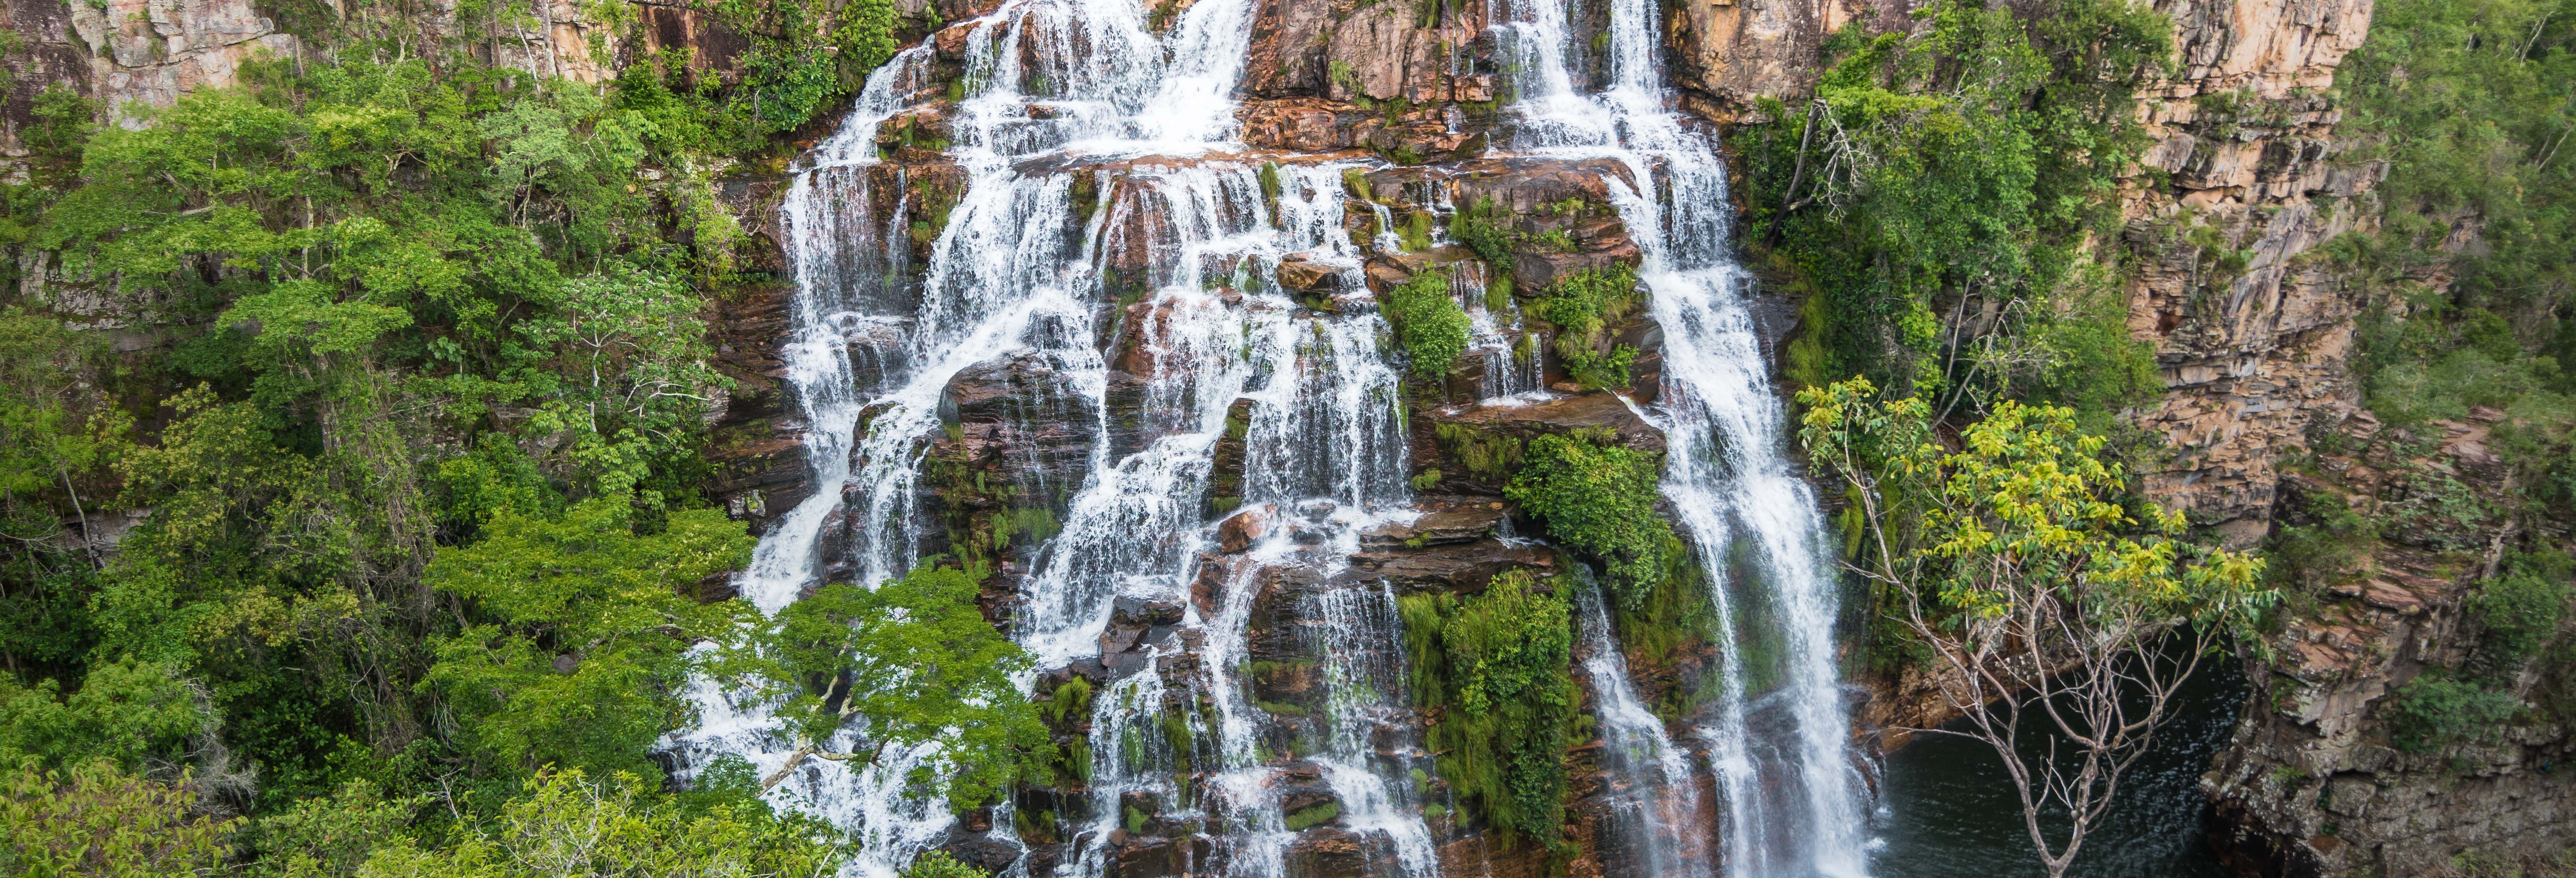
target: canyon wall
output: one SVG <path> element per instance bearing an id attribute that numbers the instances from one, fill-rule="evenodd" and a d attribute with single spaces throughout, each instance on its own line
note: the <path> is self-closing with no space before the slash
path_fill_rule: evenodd
<path id="1" fill-rule="evenodd" d="M 2368 34 L 2371 0 L 2159 0 L 2174 25 L 2179 66 L 2138 108 L 2155 145 L 2122 191 L 2127 225 L 2096 254 L 2135 266 L 2127 292 L 2130 331 L 2153 344 L 2168 390 L 2133 417 L 2173 451 L 2145 475 L 2149 491 L 2234 547 L 2253 546 L 2280 527 L 2315 525 L 2321 508 L 2371 511 L 2421 492 L 2430 472 L 2495 494 L 2516 491 L 2484 446 L 2488 422 L 2437 423 L 2438 435 L 2390 437 L 2363 408 L 2352 370 L 2356 321 L 2367 305 L 2318 246 L 2374 217 L 2371 187 L 2385 169 L 2347 159 L 2336 135 L 2335 67 Z M 2409 754 L 2390 744 L 2388 696 L 2431 664 L 2458 665 L 2478 632 L 2462 618 L 2466 595 L 2493 568 L 2504 521 L 2476 521 L 2457 533 L 2394 533 L 2341 562 L 2343 574 L 2302 592 L 2249 670 L 2251 692 L 2236 740 L 2204 783 L 2227 820 L 2222 839 L 2245 869 L 2281 874 L 2423 874 L 2462 854 L 2521 856 L 2563 847 L 2576 828 L 2576 788 L 2550 771 L 2571 754 L 2563 727 L 2518 727 L 2498 743 Z M 1484 29 L 1480 3 L 1423 21 L 1413 4 L 1271 0 L 1258 13 L 1244 87 L 1243 142 L 1257 150 L 1358 151 L 1446 168 L 1371 173 L 1367 185 L 1398 211 L 1494 195 L 1532 235 L 1562 233 L 1570 251 L 1524 254 L 1523 279 L 1636 259 L 1601 196 L 1560 167 L 1481 160 L 1496 94 L 1491 67 L 1455 63 Z M 0 155 L 17 175 L 36 94 L 57 82 L 110 106 L 167 104 L 188 89 L 232 85 L 252 57 L 310 58 L 313 51 L 248 0 L 7 0 L 5 25 L 25 42 L 4 60 L 16 75 L 0 115 Z M 1622 441 L 1652 448 L 1655 434 L 1596 391 L 1500 417 L 1419 410 L 1412 437 L 1415 476 L 1438 470 L 1431 523 L 1372 536 L 1354 562 L 1419 589 L 1473 590 L 1502 569 L 1553 569 L 1555 556 L 1506 543 L 1517 514 L 1467 456 L 1495 437 L 1609 427 Z M 1688 108 L 1718 123 L 1745 117 L 1758 96 L 1800 100 L 1816 75 L 1823 39 L 1851 23 L 1878 30 L 1908 27 L 1906 0 L 1684 0 L 1663 6 L 1671 72 Z M 788 284 L 772 279 L 727 292 L 717 319 L 720 362 L 741 384 L 722 415 L 710 494 L 759 528 L 811 492 L 796 415 L 777 390 Z M 487 35 L 482 48 L 497 63 L 597 82 L 640 49 L 687 45 L 719 76 L 742 42 L 681 5 L 645 4 L 633 46 L 583 18 L 571 0 L 551 0 L 536 30 Z M 1007 482 L 1006 461 L 1063 456 L 1056 437 L 1018 433 L 990 403 L 1011 374 L 972 372 L 955 387 L 957 431 L 932 451 Z M 151 305 L 82 292 L 28 253 L 22 292 L 98 329 L 132 330 L 151 321 Z M 743 169 L 723 179 L 721 195 L 757 236 L 776 229 L 777 175 Z M 1533 875 L 1547 868 L 1537 851 L 1489 855 L 1490 839 L 1459 832 L 1441 852 L 1457 869 Z M 1368 853 L 1327 822 L 1298 854 L 1314 875 L 1364 868 Z M 1156 875 L 1177 861 L 1169 840 L 1139 832 L 1118 839 L 1123 875 Z M 1010 499 L 948 495 L 941 510 L 968 536 L 991 531 Z M 1379 290 L 1429 267 L 1467 262 L 1455 251 L 1371 262 L 1365 276 Z M 1293 708 L 1308 690 L 1285 652 L 1256 684 L 1271 702 Z M 1635 662 L 1649 696 L 1662 698 L 1694 654 Z M 942 162 L 929 151 L 888 141 L 916 187 L 939 185 Z M 1653 327 L 1638 321 L 1616 329 L 1641 349 L 1636 390 L 1654 388 Z M 1132 651 L 1166 608 L 1135 607 L 1122 625 Z M 1577 785 L 1576 839 L 1590 838 L 1597 785 Z M 1285 608 L 1311 582 L 1269 577 Z M 1005 556 L 993 611 L 1007 609 L 1012 559 Z M 1142 314 L 1102 322 L 1128 332 L 1151 322 Z M 1890 722 L 1925 694 L 1876 708 Z M 1472 368 L 1450 379 L 1468 396 L 1481 378 Z M 1575 874 L 1600 874 L 1599 856 L 1576 858 Z M 942 121 L 928 115 L 906 129 L 934 135 Z M 1541 208 L 1569 200 L 1586 205 L 1561 216 Z M 1607 15 L 1602 4 L 1577 4 L 1578 15 Z M 783 272 L 776 251 L 755 271 Z M 2434 450 L 2399 454 L 2399 438 Z M 943 3 L 951 21 L 975 10 Z"/>

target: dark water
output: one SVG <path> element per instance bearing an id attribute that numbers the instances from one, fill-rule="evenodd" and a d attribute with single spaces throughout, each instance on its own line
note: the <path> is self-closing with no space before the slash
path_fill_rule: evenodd
<path id="1" fill-rule="evenodd" d="M 2043 874 L 2025 829 L 2020 804 L 1994 752 L 1985 742 L 1945 735 L 1919 735 L 1915 743 L 1886 757 L 1878 837 L 1885 841 L 1872 864 L 1875 878 L 1999 878 Z M 2091 831 L 2069 875 L 2081 878 L 2230 878 L 2206 843 L 2210 808 L 2196 785 L 2231 732 L 2246 687 L 2240 667 L 2232 660 L 2207 661 L 2177 696 L 2176 712 L 2159 733 L 2155 749 L 2127 772 L 2116 804 Z M 2060 828 L 2050 834 L 2054 844 L 2065 838 Z"/>

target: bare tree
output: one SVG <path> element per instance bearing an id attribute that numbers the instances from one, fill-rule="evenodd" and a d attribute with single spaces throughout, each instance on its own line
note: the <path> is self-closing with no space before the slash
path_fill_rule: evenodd
<path id="1" fill-rule="evenodd" d="M 2077 432 L 2070 409 L 2001 403 L 1989 417 L 1962 430 L 1956 452 L 1936 440 L 1923 399 L 1871 402 L 1874 387 L 1857 380 L 1800 394 L 1808 409 L 1801 434 L 1815 467 L 1849 482 L 1863 544 L 1846 566 L 1881 586 L 1882 601 L 1932 655 L 1930 671 L 1962 721 L 1955 727 L 1914 730 L 1981 740 L 1995 750 L 2023 805 L 2025 827 L 2048 874 L 2065 875 L 2095 823 L 2114 803 L 2123 775 L 2148 751 L 2182 684 L 2244 631 L 2277 594 L 2261 587 L 2261 561 L 2248 555 L 2196 549 L 2175 541 L 2183 518 L 2127 495 L 2124 469 L 2103 457 L 2104 440 Z M 2056 812 L 2070 821 L 2061 834 L 2051 832 L 2043 818 Z"/>

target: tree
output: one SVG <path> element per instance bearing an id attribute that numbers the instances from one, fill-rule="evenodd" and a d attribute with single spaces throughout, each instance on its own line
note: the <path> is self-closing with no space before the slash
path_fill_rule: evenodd
<path id="1" fill-rule="evenodd" d="M 1844 522 L 1860 545 L 1848 567 L 1885 587 L 1901 622 L 1936 659 L 1933 672 L 1949 705 L 1964 716 L 1963 729 L 1918 729 L 1982 740 L 1994 748 L 2022 801 L 2026 829 L 2049 875 L 2065 875 L 2092 824 L 2111 806 L 2124 772 L 2148 751 L 2175 692 L 2207 660 L 2249 627 L 2278 594 L 2262 587 L 2262 561 L 2250 555 L 2190 548 L 2170 538 L 2184 527 L 2183 516 L 2125 496 L 2124 468 L 2103 458 L 2104 439 L 2078 432 L 2071 409 L 2006 402 L 1961 432 L 1960 451 L 1936 443 L 1926 403 L 1920 397 L 1872 403 L 1875 388 L 1862 378 L 1800 392 L 1806 411 L 1800 436 L 1816 468 L 1847 481 L 1857 508 Z M 2060 811 L 2072 822 L 2061 840 L 2044 830 L 2042 816 Z"/>
<path id="2" fill-rule="evenodd" d="M 781 611 L 774 627 L 751 626 L 723 651 L 719 672 L 730 684 L 749 687 L 797 737 L 797 753 L 762 783 L 773 787 L 808 757 L 875 763 L 889 751 L 900 752 L 934 741 L 943 742 L 940 752 L 918 768 L 919 790 L 944 794 L 960 809 L 985 805 L 1024 768 L 1037 768 L 1053 755 L 1049 733 L 1012 678 L 1030 667 L 1031 658 L 986 621 L 976 601 L 980 577 L 958 569 L 923 567 L 870 590 L 847 584 L 832 584 Z M 847 726 L 869 746 L 865 752 L 836 752 L 829 749 Z"/>
<path id="3" fill-rule="evenodd" d="M 505 509 L 486 522 L 482 542 L 440 551 L 426 574 L 431 587 L 463 601 L 468 628 L 435 644 L 436 662 L 425 677 L 464 723 L 462 747 L 495 768 L 530 772 L 547 764 L 652 774 L 651 742 L 690 719 L 681 689 L 695 664 L 687 652 L 694 640 L 733 629 L 744 604 L 701 605 L 675 588 L 747 561 L 752 540 L 719 509 L 670 513 L 660 533 L 636 534 L 632 500 L 621 496 L 590 499 L 551 519 Z"/>
<path id="4" fill-rule="evenodd" d="M 238 821 L 219 820 L 197 813 L 198 796 L 185 776 L 170 785 L 123 773 L 105 761 L 80 765 L 61 773 L 40 770 L 31 761 L 0 777 L 0 874 L 36 876 L 65 875 L 128 876 L 198 874 L 221 865 L 227 849 L 226 839 Z"/>
<path id="5" fill-rule="evenodd" d="M 464 833 L 451 848 L 423 850 L 405 835 L 386 839 L 355 874 L 368 878 L 820 878 L 835 874 L 847 853 L 846 838 L 810 817 L 777 818 L 755 802 L 723 804 L 697 812 L 655 795 L 643 780 L 621 772 L 604 781 L 590 781 L 581 771 L 548 771 L 526 781 L 523 794 L 493 812 L 472 815 L 475 830 Z"/>

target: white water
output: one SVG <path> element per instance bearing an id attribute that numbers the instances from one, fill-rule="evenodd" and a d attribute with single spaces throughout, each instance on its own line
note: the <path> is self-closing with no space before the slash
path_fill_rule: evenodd
<path id="1" fill-rule="evenodd" d="M 1123 657 L 1092 699 L 1088 800 L 1060 815 L 1067 847 L 1056 874 L 1101 876 L 1129 794 L 1162 802 L 1159 820 L 1220 828 L 1198 874 L 1283 876 L 1291 847 L 1278 780 L 1284 765 L 1310 765 L 1341 805 L 1338 825 L 1363 836 L 1373 873 L 1431 878 L 1438 865 L 1409 771 L 1430 764 L 1414 739 L 1392 593 L 1346 571 L 1363 529 L 1410 516 L 1396 370 L 1380 357 L 1377 316 L 1304 311 L 1270 281 L 1281 256 L 1303 252 L 1357 280 L 1360 255 L 1342 228 L 1341 164 L 1282 166 L 1276 212 L 1264 208 L 1257 166 L 1224 159 L 1255 0 L 1198 0 L 1165 35 L 1149 31 L 1134 0 L 1009 0 L 971 27 L 963 99 L 949 116 L 965 185 L 922 265 L 913 266 L 902 206 L 922 196 L 873 157 L 875 131 L 930 91 L 928 48 L 908 50 L 875 76 L 842 130 L 800 164 L 781 212 L 798 285 L 785 359 L 818 491 L 773 524 L 741 582 L 744 595 L 771 613 L 823 578 L 822 558 L 841 558 L 833 576 L 868 585 L 903 573 L 935 542 L 919 500 L 942 391 L 962 370 L 1004 355 L 1031 358 L 1058 383 L 1047 406 L 1092 426 L 1080 483 L 1062 485 L 1062 529 L 1027 571 L 1011 633 L 1049 670 L 1095 658 L 1120 600 L 1181 603 L 1198 662 L 1168 638 Z M 1727 876 L 1862 874 L 1861 799 L 1833 662 L 1833 589 L 1813 501 L 1778 449 L 1783 426 L 1728 252 L 1722 166 L 1665 106 L 1647 3 L 1615 0 L 1606 92 L 1582 94 L 1565 58 L 1579 49 L 1560 6 L 1542 0 L 1499 24 L 1519 63 L 1516 151 L 1621 161 L 1610 189 L 1647 258 L 1641 271 L 1666 334 L 1664 418 L 1673 450 L 1664 485 L 1714 583 L 1722 692 L 1701 737 L 1720 792 L 1724 836 L 1713 846 L 1674 825 L 1700 810 L 1686 752 L 1636 700 L 1595 605 L 1584 610 L 1605 735 L 1656 878 L 1704 878 L 1714 853 Z M 873 767 L 809 760 L 771 797 L 857 831 L 863 847 L 849 873 L 882 877 L 949 834 L 954 817 L 904 788 L 905 773 L 943 758 L 934 744 Z M 1262 578 L 1289 567 L 1317 578 L 1301 612 L 1326 705 L 1313 719 L 1284 718 L 1253 702 L 1246 664 Z M 1250 399 L 1241 505 L 1275 517 L 1267 538 L 1201 577 L 1209 470 L 1235 400 Z M 767 776 L 793 751 L 758 704 L 740 703 L 702 680 L 693 691 L 702 722 L 671 745 L 688 765 L 733 753 Z M 1538 392 L 1537 355 L 1514 315 L 1488 314 L 1466 284 L 1490 397 Z M 1098 345 L 1120 291 L 1142 285 L 1148 368 L 1127 404 Z M 1739 646 L 1747 632 L 1780 643 L 1779 690 L 1753 702 Z M 1721 561 L 1751 546 L 1757 581 L 1730 583 Z M 1787 736 L 1756 736 L 1749 715 L 1785 713 Z M 1377 206 L 1380 248 L 1398 245 L 1394 213 Z M 1766 613 L 1739 613 L 1730 595 L 1761 589 Z M 1109 272 L 1127 252 L 1149 253 L 1140 275 Z M 1078 174 L 1097 192 L 1087 216 L 1074 202 Z M 1272 750 L 1293 736 L 1312 748 L 1293 761 Z M 1212 605 L 1191 601 L 1192 581 L 1216 582 Z M 1008 804 L 995 815 L 996 836 L 1010 837 Z"/>
<path id="2" fill-rule="evenodd" d="M 1566 59 L 1580 47 L 1560 4 L 1517 3 L 1499 27 L 1518 64 L 1515 150 L 1535 154 L 1616 159 L 1628 172 L 1604 180 L 1643 257 L 1638 276 L 1650 292 L 1649 312 L 1664 331 L 1663 391 L 1658 398 L 1669 450 L 1662 487 L 1711 583 L 1721 684 L 1709 725 L 1698 730 L 1724 800 L 1724 868 L 1730 878 L 1782 875 L 1860 876 L 1867 873 L 1866 780 L 1847 745 L 1850 723 L 1838 678 L 1834 631 L 1837 585 L 1816 500 L 1785 454 L 1785 410 L 1773 389 L 1746 299 L 1749 279 L 1733 258 L 1724 168 L 1702 136 L 1684 128 L 1662 83 L 1653 5 L 1644 0 L 1613 0 L 1607 59 L 1610 85 L 1598 95 L 1578 92 Z M 1747 668 L 1743 647 L 1757 640 L 1779 645 L 1777 668 Z M 1756 702 L 1744 683 L 1756 671 L 1775 674 L 1780 686 Z M 1779 723 L 1754 723 L 1756 710 L 1785 713 L 1786 734 L 1764 732 Z M 1736 581 L 1727 562 L 1742 546 L 1752 581 Z M 1750 613 L 1739 595 L 1759 595 L 1764 611 Z"/>

